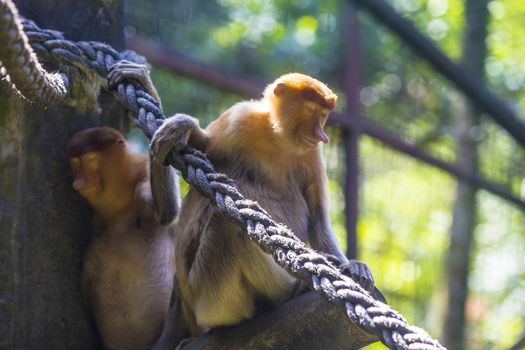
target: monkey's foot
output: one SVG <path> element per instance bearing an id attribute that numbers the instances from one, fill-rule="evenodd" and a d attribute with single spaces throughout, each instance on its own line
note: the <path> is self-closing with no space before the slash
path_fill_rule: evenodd
<path id="1" fill-rule="evenodd" d="M 341 265 L 340 268 L 343 273 L 351 278 L 363 288 L 369 292 L 371 292 L 374 288 L 374 279 L 372 273 L 370 269 L 366 263 L 355 260 L 351 260 L 346 263 Z"/>
<path id="2" fill-rule="evenodd" d="M 184 339 L 177 345 L 177 347 L 173 350 L 183 350 L 183 347 L 188 344 L 192 341 L 198 338 L 194 337 L 189 337 Z"/>

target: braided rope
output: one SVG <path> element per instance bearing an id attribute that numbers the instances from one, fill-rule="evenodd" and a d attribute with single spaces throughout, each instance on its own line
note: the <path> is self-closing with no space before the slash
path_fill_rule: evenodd
<path id="1" fill-rule="evenodd" d="M 0 5 L 0 61 L 4 69 L 0 69 L 0 79 L 5 80 L 14 85 L 21 95 L 31 102 L 43 107 L 47 107 L 64 99 L 67 93 L 68 80 L 66 76 L 58 73 L 49 73 L 44 70 L 28 43 L 28 39 L 22 29 L 17 10 L 11 0 L 1 0 Z"/>
<path id="2" fill-rule="evenodd" d="M 297 277 L 310 282 L 312 288 L 329 300 L 344 307 L 349 318 L 356 326 L 369 333 L 378 335 L 384 344 L 391 349 L 408 350 L 428 350 L 445 349 L 437 341 L 433 339 L 422 329 L 409 325 L 403 317 L 389 306 L 374 299 L 357 284 L 342 273 L 322 255 L 309 248 L 286 227 L 277 223 L 255 202 L 244 198 L 232 180 L 225 175 L 216 172 L 213 166 L 203 153 L 188 147 L 179 154 L 171 153 L 168 159 L 171 165 L 180 164 L 176 159 L 182 159 L 184 165 L 179 168 L 186 180 L 214 203 L 221 212 L 242 228 L 249 238 L 255 242 L 267 253 L 271 254 L 278 264 Z M 45 59 L 57 63 L 67 62 L 83 69 L 95 70 L 99 75 L 105 78 L 116 61 L 126 59 L 138 62 L 141 58 L 129 51 L 119 53 L 107 45 L 96 42 L 73 42 L 65 40 L 59 32 L 40 29 L 33 21 L 23 20 L 24 29 L 31 44 L 36 52 Z M 136 113 L 133 121 L 150 139 L 165 118 L 158 103 L 135 82 L 127 82 L 118 85 L 116 95 L 126 108 Z M 4 16 L 0 16 L 0 29 L 6 28 Z M 34 96 L 37 92 L 20 91 L 26 96 Z M 0 5 L 3 9 L 5 3 L 10 4 L 10 0 L 0 0 Z M 16 18 L 16 12 L 12 12 L 12 17 Z M 5 61 L 0 52 L 0 60 Z"/>

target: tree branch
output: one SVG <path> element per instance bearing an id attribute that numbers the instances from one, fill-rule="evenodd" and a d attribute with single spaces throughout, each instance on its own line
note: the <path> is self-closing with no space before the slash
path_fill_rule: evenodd
<path id="1" fill-rule="evenodd" d="M 258 350 L 289 350 L 358 349 L 379 340 L 376 336 L 365 333 L 352 324 L 341 308 L 334 304 L 327 301 L 316 292 L 309 292 L 290 301 L 276 309 L 233 327 L 224 327 L 211 330 L 200 337 L 196 338 L 181 346 L 180 350 L 203 350 L 207 349 L 222 350 L 239 350 L 243 349 Z M 378 295 L 374 298 L 381 299 Z"/>

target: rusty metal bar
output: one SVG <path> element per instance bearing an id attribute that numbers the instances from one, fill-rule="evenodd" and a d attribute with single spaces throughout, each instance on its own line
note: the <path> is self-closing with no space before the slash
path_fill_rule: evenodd
<path id="1" fill-rule="evenodd" d="M 397 34 L 417 55 L 428 62 L 441 74 L 447 79 L 452 82 L 482 111 L 486 113 L 504 129 L 515 140 L 525 147 L 525 123 L 521 121 L 515 111 L 503 100 L 491 91 L 481 79 L 469 73 L 458 64 L 454 62 L 446 55 L 429 39 L 424 35 L 408 20 L 398 14 L 392 6 L 382 0 L 346 0 L 362 8 L 372 15 L 381 23 Z"/>
<path id="2" fill-rule="evenodd" d="M 487 180 L 477 175 L 469 174 L 465 172 L 455 165 L 436 158 L 416 147 L 394 136 L 391 132 L 375 123 L 368 118 L 362 117 L 362 127 L 363 133 L 397 150 L 410 156 L 442 170 L 462 180 L 466 181 L 479 188 L 490 192 L 514 204 L 525 210 L 525 200 L 518 198 L 502 186 L 493 182 Z"/>
<path id="3" fill-rule="evenodd" d="M 245 96 L 260 98 L 265 85 L 264 82 L 258 83 L 252 82 L 230 73 L 224 73 L 207 64 L 199 62 L 182 54 L 164 49 L 160 46 L 150 43 L 152 42 L 136 37 L 126 39 L 127 48 L 133 50 L 146 57 L 151 64 L 163 67 L 177 74 L 215 86 Z"/>
<path id="4" fill-rule="evenodd" d="M 140 38 L 135 38 L 126 42 L 129 48 L 147 57 L 150 62 L 184 76 L 192 78 L 242 96 L 253 98 L 259 98 L 264 88 L 264 83 L 250 82 L 244 78 L 220 71 L 210 65 L 198 62 L 185 56 L 161 49 Z M 518 198 L 502 186 L 482 178 L 477 175 L 466 174 L 453 164 L 448 163 L 433 156 L 411 144 L 400 139 L 387 129 L 377 124 L 365 116 L 361 116 L 359 122 L 362 132 L 373 138 L 378 140 L 394 149 L 440 169 L 462 180 L 468 181 L 476 186 L 515 204 L 525 210 L 525 200 Z M 353 121 L 339 113 L 331 113 L 329 123 L 339 125 L 343 130 L 351 128 Z"/>
<path id="5" fill-rule="evenodd" d="M 344 50 L 344 60 L 343 91 L 345 92 L 346 104 L 345 116 L 350 122 L 352 126 L 343 130 L 343 137 L 342 141 L 345 155 L 346 169 L 344 179 L 344 189 L 345 205 L 344 209 L 347 240 L 346 245 L 346 254 L 349 259 L 357 259 L 358 252 L 357 243 L 357 225 L 359 209 L 359 163 L 360 113 L 360 92 L 361 88 L 360 77 L 361 53 L 359 41 L 359 27 L 357 15 L 351 5 L 343 2 L 344 34 L 345 41 Z"/>

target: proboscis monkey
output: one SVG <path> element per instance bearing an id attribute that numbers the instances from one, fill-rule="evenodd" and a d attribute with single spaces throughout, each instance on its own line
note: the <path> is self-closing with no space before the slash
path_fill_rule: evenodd
<path id="1" fill-rule="evenodd" d="M 150 145 L 153 158 L 158 164 L 164 164 L 167 154 L 173 149 L 179 150 L 188 145 L 204 151 L 218 170 L 234 180 L 246 198 L 255 199 L 277 221 L 285 224 L 311 247 L 335 257 L 344 271 L 368 290 L 373 289 L 373 278 L 367 264 L 348 260 L 339 247 L 329 221 L 327 203 L 327 179 L 320 144 L 328 142 L 328 137 L 323 129 L 330 111 L 334 108 L 337 97 L 326 85 L 307 75 L 292 73 L 281 77 L 267 87 L 261 100 L 240 102 L 230 108 L 204 130 L 199 128 L 197 120 L 185 115 L 176 115 L 165 122 L 156 133 Z M 268 255 L 264 253 L 206 199 L 193 188 L 184 199 L 175 228 L 176 264 L 185 316 L 188 322 L 193 322 L 192 332 L 195 336 L 204 330 L 219 326 L 232 325 L 251 317 L 263 307 L 279 305 L 292 296 L 296 281 Z"/>
<path id="2" fill-rule="evenodd" d="M 147 156 L 132 153 L 123 135 L 115 129 L 104 127 L 83 130 L 73 136 L 67 150 L 74 176 L 73 188 L 92 206 L 94 214 L 95 237 L 85 256 L 82 278 L 82 287 L 104 346 L 107 350 L 141 350 L 166 348 L 165 343 L 177 344 L 177 330 L 173 328 L 177 311 L 170 310 L 170 298 L 174 289 L 175 266 L 173 236 L 173 223 L 180 206 L 178 179 L 173 168 L 150 162 Z M 116 84 L 131 73 L 142 74 L 148 71 L 143 65 L 129 65 L 125 63 L 117 65 L 110 75 L 110 84 Z M 163 330 L 164 320 L 172 320 L 171 327 Z M 172 308 L 176 307 L 177 302 L 174 298 Z"/>

